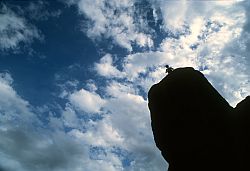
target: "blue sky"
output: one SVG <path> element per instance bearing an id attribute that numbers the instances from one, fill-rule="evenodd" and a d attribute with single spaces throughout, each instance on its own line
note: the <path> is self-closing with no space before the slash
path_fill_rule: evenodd
<path id="1" fill-rule="evenodd" d="M 249 57 L 250 47 L 249 7 L 250 3 L 246 0 L 224 1 L 207 1 L 119 0 L 79 0 L 29 1 L 1 0 L 0 5 L 0 155 L 0 170 L 9 171 L 31 171 L 35 170 L 64 171 L 68 170 L 81 171 L 104 170 L 113 171 L 128 170 L 143 171 L 166 170 L 167 164 L 155 146 L 150 125 L 150 116 L 147 106 L 147 93 L 150 87 L 166 76 L 164 67 L 167 63 L 175 68 L 190 66 L 201 71 L 233 107 L 250 93 L 250 61 Z"/>

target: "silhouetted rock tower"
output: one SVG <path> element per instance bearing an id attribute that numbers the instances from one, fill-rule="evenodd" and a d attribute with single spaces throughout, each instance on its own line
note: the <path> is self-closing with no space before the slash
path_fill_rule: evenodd
<path id="1" fill-rule="evenodd" d="M 148 94 L 149 102 L 149 107 L 151 114 L 153 135 L 157 146 L 161 151 L 163 156 L 169 164 L 169 171 L 250 171 L 250 97 L 248 97 L 237 105 L 236 108 L 232 108 L 228 103 L 215 89 L 207 80 L 202 73 L 191 68 L 179 68 L 168 71 L 169 74 L 158 83 L 152 86 Z"/>

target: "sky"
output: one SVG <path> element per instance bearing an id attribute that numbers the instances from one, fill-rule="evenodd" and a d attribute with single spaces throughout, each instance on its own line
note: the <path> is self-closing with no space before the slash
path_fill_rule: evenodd
<path id="1" fill-rule="evenodd" d="M 223 97 L 233 106 L 250 94 L 250 14 L 249 9 L 250 1 L 246 0 L 191 1 L 185 0 L 45 0 L 0 0 L 0 161 L 0 171 L 91 171 L 95 170 L 108 171 L 164 171 L 168 166 L 155 145 L 151 129 L 147 95 L 149 88 L 166 76 L 164 65 L 168 64 L 174 68 L 183 67 L 193 67 L 202 72 Z"/>

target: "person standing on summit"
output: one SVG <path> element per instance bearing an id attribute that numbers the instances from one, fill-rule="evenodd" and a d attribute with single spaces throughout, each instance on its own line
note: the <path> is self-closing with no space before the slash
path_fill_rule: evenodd
<path id="1" fill-rule="evenodd" d="M 170 65 L 165 65 L 166 71 L 166 73 L 169 73 L 173 71 L 175 69 L 169 66 Z"/>

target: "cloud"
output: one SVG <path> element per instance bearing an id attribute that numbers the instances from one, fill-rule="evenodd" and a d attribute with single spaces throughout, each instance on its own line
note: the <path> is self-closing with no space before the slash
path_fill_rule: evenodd
<path id="1" fill-rule="evenodd" d="M 86 155 L 87 151 L 80 144 L 63 133 L 58 133 L 54 135 L 50 136 L 20 127 L 19 129 L 14 129 L 0 130 L 0 135 L 1 139 L 0 148 L 1 152 L 0 157 L 1 164 L 0 166 L 3 170 L 10 171 L 18 170 L 23 171 L 32 170 L 36 170 L 40 171 L 45 170 L 67 170 L 74 169 L 79 170 L 79 168 L 83 169 L 82 168 L 79 158 Z"/>
<path id="2" fill-rule="evenodd" d="M 156 0 L 158 6 L 161 10 L 164 24 L 164 29 L 169 30 L 173 32 L 178 32 L 182 31 L 192 23 L 195 18 L 200 17 L 208 18 L 215 13 L 221 13 L 225 14 L 226 13 L 232 9 L 231 7 L 236 4 L 236 6 L 238 1 L 188 1 L 184 0 L 176 1 L 168 1 Z M 176 13 L 176 9 L 178 9 L 178 13 Z M 235 8 L 233 9 L 237 9 L 237 7 L 233 7 Z"/>
<path id="3" fill-rule="evenodd" d="M 79 126 L 80 122 L 81 121 L 79 121 L 76 113 L 70 106 L 66 106 L 64 111 L 62 113 L 62 117 L 61 115 L 64 124 L 65 126 L 73 128 L 78 128 L 80 125 Z"/>
<path id="4" fill-rule="evenodd" d="M 107 87 L 108 94 L 112 96 L 108 101 L 105 108 L 112 113 L 110 117 L 111 122 L 114 128 L 117 129 L 121 136 L 126 141 L 125 145 L 128 149 L 132 147 L 129 145 L 134 145 L 141 144 L 139 142 L 144 140 L 144 138 L 152 143 L 150 127 L 150 119 L 148 113 L 147 106 L 147 102 L 140 96 L 134 93 L 130 93 L 124 90 L 124 87 L 128 87 L 128 85 L 122 85 L 124 84 L 114 82 Z"/>
<path id="5" fill-rule="evenodd" d="M 42 39 L 42 37 L 37 28 L 33 25 L 29 23 L 28 23 L 26 19 L 18 15 L 4 4 L 1 4 L 0 9 L 1 14 L 0 17 L 0 24 L 1 22 L 0 29 L 0 50 L 5 51 L 11 50 L 14 51 L 19 49 L 22 43 L 28 44 L 32 42 L 36 39 Z"/>
<path id="6" fill-rule="evenodd" d="M 129 168 L 132 170 L 163 170 L 167 168 L 166 164 L 163 160 L 159 152 L 156 148 L 154 144 L 150 123 L 150 117 L 149 112 L 147 108 L 147 102 L 142 96 L 138 94 L 137 90 L 133 84 L 123 83 L 114 81 L 106 87 L 106 92 L 111 98 L 107 100 L 107 102 L 104 108 L 110 112 L 110 122 L 114 130 L 124 139 L 120 147 L 127 150 L 133 154 L 133 165 Z"/>
<path id="7" fill-rule="evenodd" d="M 73 92 L 68 99 L 71 104 L 66 107 L 61 118 L 57 119 L 57 123 L 63 120 L 65 125 L 73 128 L 67 133 L 71 136 L 79 140 L 83 145 L 89 149 L 96 149 L 89 154 L 91 155 L 93 160 L 99 160 L 105 163 L 109 163 L 113 170 L 164 170 L 167 166 L 156 147 L 154 143 L 151 129 L 149 112 L 147 108 L 147 102 L 143 97 L 138 94 L 138 89 L 135 88 L 133 84 L 114 81 L 110 81 L 105 87 L 99 88 L 102 89 L 103 99 L 94 91 L 88 91 L 83 89 Z M 81 120 L 81 111 L 88 113 L 99 113 L 103 116 L 99 118 L 92 117 L 86 120 Z M 78 96 L 74 100 L 74 103 L 71 98 Z M 81 130 L 81 123 L 85 127 Z M 98 103 L 100 99 L 105 102 Z M 76 117 L 78 121 L 76 124 Z M 120 149 L 117 151 L 114 149 Z"/>
<path id="8" fill-rule="evenodd" d="M 4 127 L 4 124 L 7 124 L 12 121 L 18 122 L 16 124 L 17 127 L 20 124 L 28 122 L 29 120 L 33 118 L 34 120 L 34 117 L 32 113 L 29 108 L 29 103 L 25 100 L 22 99 L 15 91 L 11 86 L 13 80 L 10 74 L 8 73 L 0 73 L 0 105 L 0 123 L 1 121 Z"/>
<path id="9" fill-rule="evenodd" d="M 147 23 L 142 20 L 139 15 L 135 14 L 134 4 L 133 0 L 118 1 L 114 0 L 105 0 L 101 1 L 95 0 L 94 1 L 90 0 L 81 0 L 79 1 L 74 1 L 69 4 L 76 4 L 78 8 L 80 13 L 87 17 L 90 21 L 89 24 L 85 25 L 83 30 L 85 30 L 87 34 L 90 38 L 99 40 L 104 38 L 107 39 L 111 38 L 115 44 L 127 49 L 129 51 L 133 51 L 133 43 L 140 47 L 146 47 L 150 48 L 154 45 L 150 34 L 144 32 L 150 32 L 145 29 Z"/>
<path id="10" fill-rule="evenodd" d="M 250 6 L 250 2 L 248 1 L 244 1 L 240 4 L 244 7 L 246 16 L 246 20 L 245 24 L 243 28 L 244 29 L 240 39 L 241 41 L 239 43 L 239 47 L 241 48 L 236 49 L 232 49 L 235 51 L 239 53 L 242 53 L 245 57 L 247 62 L 248 70 L 250 69 L 250 54 L 249 56 L 250 52 L 250 13 L 248 9 Z"/>
<path id="11" fill-rule="evenodd" d="M 114 78 L 122 78 L 124 74 L 120 71 L 114 66 L 112 56 L 109 54 L 107 54 L 101 58 L 99 63 L 95 63 L 95 69 L 98 74 L 105 77 Z"/>
<path id="12" fill-rule="evenodd" d="M 52 133 L 42 128 L 42 124 L 35 113 L 33 113 L 32 108 L 28 102 L 20 97 L 11 86 L 13 80 L 10 74 L 6 73 L 1 73 L 0 78 L 0 94 L 1 98 L 0 113 L 0 140 L 1 138 L 0 147 L 0 166 L 1 170 L 11 171 L 18 170 L 22 171 L 33 170 L 67 170 L 72 169 L 78 160 L 79 156 L 84 154 L 84 148 L 80 146 L 77 142 L 73 140 L 62 132 Z M 76 167 L 80 167 L 78 163 Z"/>
<path id="13" fill-rule="evenodd" d="M 58 117 L 51 115 L 47 124 L 41 122 L 38 118 L 38 113 L 35 113 L 32 106 L 30 106 L 29 102 L 21 98 L 12 87 L 13 80 L 10 74 L 6 73 L 1 73 L 0 82 L 0 94 L 3 99 L 0 104 L 0 126 L 0 170 L 11 171 L 17 170 L 22 171 L 36 170 L 39 171 L 49 170 L 53 171 L 82 170 L 90 171 L 95 170 L 114 171 L 123 169 L 122 162 L 118 154 L 114 152 L 114 145 L 119 144 L 121 139 L 116 131 L 105 120 L 97 121 L 87 121 L 85 125 L 88 128 L 86 132 L 81 129 L 81 120 L 77 115 L 75 110 L 69 104 L 62 112 L 62 116 Z M 92 150 L 105 145 L 108 147 L 107 152 L 102 159 L 98 158 L 98 154 Z M 80 90 L 80 95 L 89 95 L 93 98 L 100 98 L 95 94 L 91 96 L 91 92 Z M 72 127 L 71 131 L 65 131 L 65 127 Z M 74 125 L 80 125 L 78 127 Z"/>
<path id="14" fill-rule="evenodd" d="M 84 89 L 82 89 L 76 92 L 75 92 L 69 96 L 70 101 L 74 106 L 87 113 L 99 113 L 102 107 L 105 103 L 105 99 L 104 101 L 99 95 L 88 91 Z"/>
<path id="15" fill-rule="evenodd" d="M 90 146 L 103 147 L 107 147 L 118 146 L 122 143 L 123 139 L 114 128 L 110 125 L 110 120 L 109 122 L 108 118 L 103 119 L 98 121 L 92 121 L 88 123 L 88 128 L 86 132 L 83 132 L 76 129 L 72 130 L 69 134 L 76 137 L 81 140 L 86 145 Z"/>
<path id="16" fill-rule="evenodd" d="M 28 17 L 35 20 L 47 20 L 51 17 L 53 17 L 57 18 L 61 15 L 62 11 L 60 9 L 54 10 L 56 11 L 51 11 L 51 9 L 49 7 L 49 2 L 47 1 L 43 1 L 39 0 L 39 1 L 30 2 L 27 6 L 25 10 L 25 12 L 27 12 L 29 16 Z"/>

